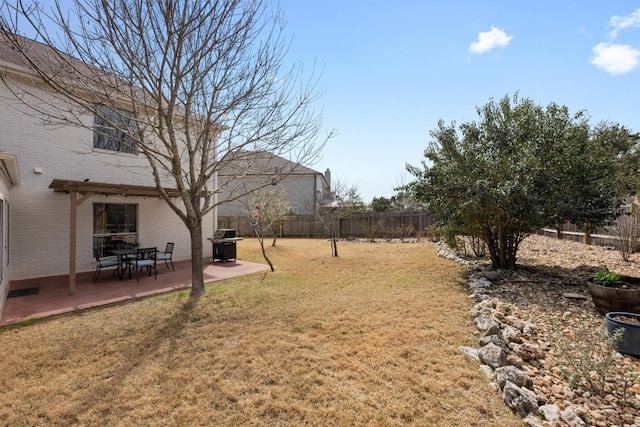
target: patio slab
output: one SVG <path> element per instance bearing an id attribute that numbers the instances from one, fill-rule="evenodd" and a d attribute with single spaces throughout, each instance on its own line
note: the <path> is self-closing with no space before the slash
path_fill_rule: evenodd
<path id="1" fill-rule="evenodd" d="M 40 291 L 36 294 L 7 298 L 0 322 L 1 327 L 29 319 L 47 317 L 69 312 L 106 305 L 191 287 L 191 260 L 174 262 L 175 271 L 167 269 L 163 263 L 159 263 L 157 279 L 142 273 L 137 283 L 134 274 L 130 280 L 126 274 L 123 280 L 118 280 L 117 276 L 112 276 L 112 270 L 108 269 L 102 271 L 96 283 L 91 281 L 93 272 L 85 272 L 77 274 L 77 286 L 75 295 L 69 295 L 68 275 L 64 275 L 23 280 L 11 282 L 10 290 L 38 287 Z M 211 257 L 203 260 L 205 284 L 237 276 L 269 270 L 268 265 L 248 262 L 240 260 L 222 263 L 218 262 L 212 263 Z"/>

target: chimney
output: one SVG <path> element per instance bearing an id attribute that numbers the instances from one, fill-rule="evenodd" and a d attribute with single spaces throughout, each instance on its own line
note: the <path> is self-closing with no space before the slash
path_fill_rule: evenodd
<path id="1" fill-rule="evenodd" d="M 327 168 L 325 172 L 324 171 L 324 176 L 327 183 L 328 189 L 328 191 L 331 191 L 331 174 L 330 169 Z"/>

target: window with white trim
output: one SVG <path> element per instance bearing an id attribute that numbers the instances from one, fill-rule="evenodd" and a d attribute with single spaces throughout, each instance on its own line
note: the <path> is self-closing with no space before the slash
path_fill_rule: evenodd
<path id="1" fill-rule="evenodd" d="M 98 251 L 101 256 L 107 256 L 112 254 L 111 251 L 124 244 L 129 245 L 138 243 L 137 226 L 137 218 L 138 206 L 134 204 L 102 203 L 94 203 L 94 231 L 93 235 L 94 245 L 94 249 Z"/>

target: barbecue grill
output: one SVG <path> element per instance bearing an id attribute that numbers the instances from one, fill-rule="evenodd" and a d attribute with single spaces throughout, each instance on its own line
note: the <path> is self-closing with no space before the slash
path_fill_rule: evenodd
<path id="1" fill-rule="evenodd" d="M 236 236 L 236 229 L 217 229 L 211 238 L 207 238 L 212 242 L 213 252 L 213 263 L 217 260 L 224 262 L 231 260 L 236 260 L 237 254 L 236 242 L 243 239 Z"/>

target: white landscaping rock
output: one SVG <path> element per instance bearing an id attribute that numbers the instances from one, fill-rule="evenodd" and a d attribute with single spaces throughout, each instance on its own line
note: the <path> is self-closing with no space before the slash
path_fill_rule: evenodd
<path id="1" fill-rule="evenodd" d="M 570 407 L 560 412 L 560 418 L 570 427 L 579 427 L 586 426 L 586 424 Z"/>
<path id="2" fill-rule="evenodd" d="M 478 349 L 477 349 L 470 347 L 464 346 L 460 346 L 459 349 L 462 353 L 477 361 L 481 361 L 480 360 L 478 353 Z"/>
<path id="3" fill-rule="evenodd" d="M 507 381 L 508 381 L 520 387 L 523 387 L 531 389 L 533 386 L 533 382 L 531 378 L 522 370 L 514 366 L 507 365 L 507 366 L 500 367 L 495 370 L 495 379 L 502 389 L 505 387 Z"/>
<path id="4" fill-rule="evenodd" d="M 519 387 L 509 381 L 507 381 L 503 390 L 503 398 L 506 404 L 518 415 L 523 418 L 530 414 L 534 414 L 538 411 L 537 396 L 535 393 L 528 389 Z"/>
<path id="5" fill-rule="evenodd" d="M 538 409 L 539 413 L 543 416 L 545 420 L 549 421 L 560 420 L 560 414 L 561 410 L 557 405 L 553 404 L 547 404 L 539 407 Z"/>
<path id="6" fill-rule="evenodd" d="M 478 353 L 481 362 L 490 366 L 495 369 L 502 366 L 506 366 L 506 354 L 504 350 L 500 347 L 492 343 L 490 343 L 480 349 Z"/>

